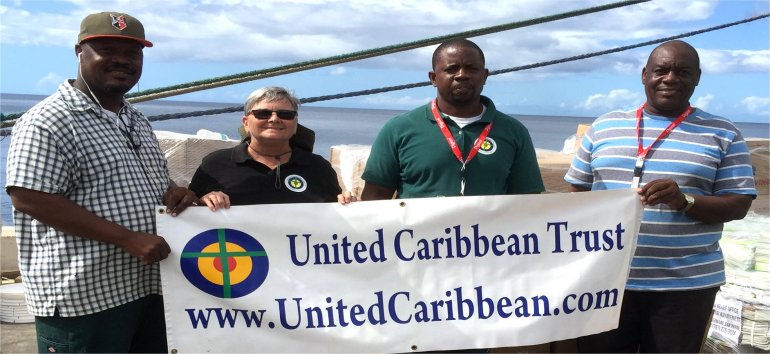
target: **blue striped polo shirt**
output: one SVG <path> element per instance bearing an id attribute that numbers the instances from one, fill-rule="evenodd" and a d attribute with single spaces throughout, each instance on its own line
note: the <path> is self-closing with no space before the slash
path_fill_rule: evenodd
<path id="1" fill-rule="evenodd" d="M 739 130 L 728 120 L 694 108 L 693 112 L 665 138 L 655 144 L 648 154 L 643 167 L 640 186 L 654 180 L 668 178 L 673 179 L 684 193 L 699 195 L 745 194 L 757 196 L 748 148 Z M 626 288 L 630 290 L 647 290 L 651 291 L 700 289 L 722 285 L 725 281 L 723 254 L 719 245 L 723 224 L 705 224 L 669 207 L 665 203 L 653 206 L 645 206 L 636 249 Z M 595 190 L 630 188 L 638 149 L 636 126 L 636 110 L 623 112 L 612 112 L 597 118 L 586 133 L 564 179 L 574 185 Z M 645 112 L 642 122 L 643 147 L 648 147 L 671 122 L 670 118 L 649 115 Z"/>

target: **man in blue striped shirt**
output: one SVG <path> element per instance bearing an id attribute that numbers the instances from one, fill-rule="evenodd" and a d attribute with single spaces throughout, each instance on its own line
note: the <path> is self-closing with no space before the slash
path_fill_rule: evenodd
<path id="1" fill-rule="evenodd" d="M 635 253 L 626 287 L 618 329 L 578 339 L 580 352 L 699 352 L 716 293 L 725 280 L 723 256 L 719 243 L 724 222 L 741 219 L 745 216 L 756 193 L 748 148 L 739 130 L 727 119 L 709 114 L 689 104 L 689 100 L 699 82 L 701 74 L 698 52 L 684 41 L 670 41 L 655 47 L 642 71 L 642 80 L 647 98 L 645 104 L 633 111 L 608 113 L 598 118 L 586 133 L 565 178 L 573 191 L 637 188 L 644 210 Z"/>

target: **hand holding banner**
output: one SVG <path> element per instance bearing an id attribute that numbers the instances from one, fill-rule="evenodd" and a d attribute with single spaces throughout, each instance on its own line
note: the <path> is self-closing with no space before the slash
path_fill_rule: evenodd
<path id="1" fill-rule="evenodd" d="M 295 204 L 243 206 L 212 212 L 204 208 L 193 208 L 178 216 L 158 215 L 159 232 L 173 248 L 170 257 L 161 263 L 169 347 L 181 352 L 403 352 L 531 345 L 605 331 L 616 327 L 624 288 L 636 242 L 642 208 L 634 189 L 584 193 L 411 199 L 337 204 Z"/>

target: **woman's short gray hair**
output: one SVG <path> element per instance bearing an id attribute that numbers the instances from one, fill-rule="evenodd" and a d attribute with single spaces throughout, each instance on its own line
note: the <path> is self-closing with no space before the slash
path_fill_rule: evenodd
<path id="1" fill-rule="evenodd" d="M 271 102 L 283 100 L 288 100 L 296 111 L 299 108 L 300 102 L 298 98 L 290 91 L 282 87 L 271 86 L 258 89 L 252 92 L 248 97 L 244 106 L 244 115 L 249 115 L 252 106 L 259 102 Z"/>

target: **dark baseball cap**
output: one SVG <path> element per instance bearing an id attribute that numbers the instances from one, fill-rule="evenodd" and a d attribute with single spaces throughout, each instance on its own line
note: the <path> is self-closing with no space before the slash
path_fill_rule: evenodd
<path id="1" fill-rule="evenodd" d="M 139 20 L 127 14 L 116 12 L 101 12 L 88 15 L 81 21 L 80 32 L 78 38 L 78 45 L 86 41 L 97 38 L 119 38 L 135 40 L 146 47 L 151 47 L 154 45 L 145 39 L 144 27 Z"/>

